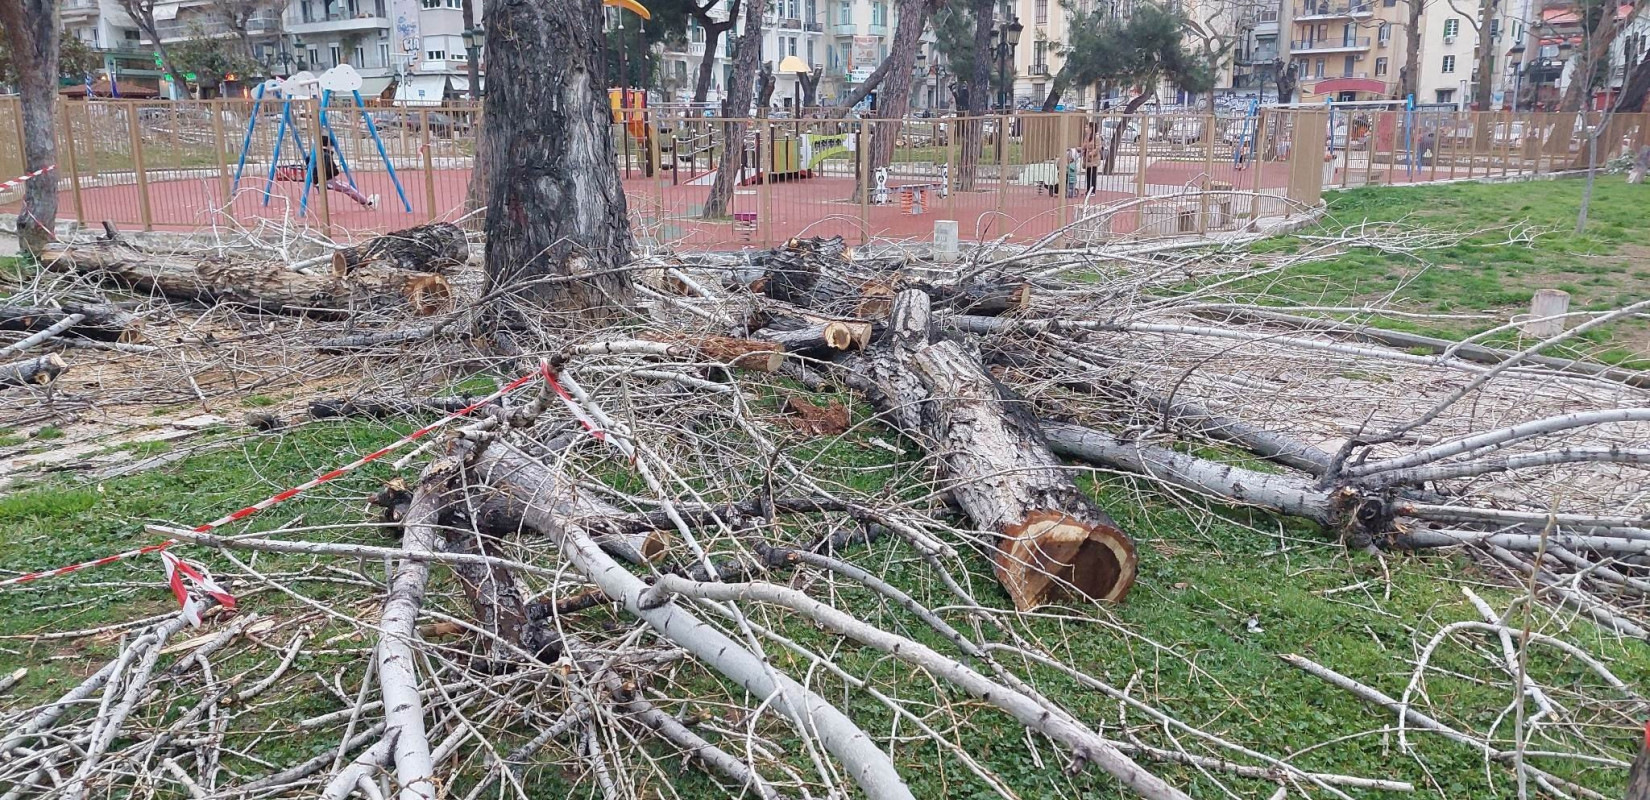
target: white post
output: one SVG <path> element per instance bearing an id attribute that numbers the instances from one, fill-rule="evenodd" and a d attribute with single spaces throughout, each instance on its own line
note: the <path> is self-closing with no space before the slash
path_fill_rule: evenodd
<path id="1" fill-rule="evenodd" d="M 935 220 L 933 244 L 935 262 L 945 264 L 955 263 L 959 256 L 960 247 L 959 242 L 959 223 L 955 220 Z"/>
<path id="2" fill-rule="evenodd" d="M 1558 335 L 1564 331 L 1566 324 L 1563 315 L 1567 313 L 1571 295 L 1564 291 L 1553 289 L 1537 290 L 1532 299 L 1530 313 L 1521 327 L 1525 334 L 1543 339 Z"/>

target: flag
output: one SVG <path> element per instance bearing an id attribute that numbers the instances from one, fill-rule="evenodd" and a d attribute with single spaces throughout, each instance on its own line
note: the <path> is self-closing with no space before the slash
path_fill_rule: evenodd
<path id="1" fill-rule="evenodd" d="M 117 85 L 115 72 L 110 71 L 109 75 L 110 85 L 110 96 L 117 99 L 120 97 Z"/>
<path id="2" fill-rule="evenodd" d="M 91 73 L 86 73 L 84 79 L 87 98 L 94 96 L 93 79 Z"/>

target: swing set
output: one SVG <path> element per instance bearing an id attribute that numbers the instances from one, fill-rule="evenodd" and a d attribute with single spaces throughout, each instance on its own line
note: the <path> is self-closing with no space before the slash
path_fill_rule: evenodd
<path id="1" fill-rule="evenodd" d="M 308 101 L 314 97 L 313 90 L 319 88 L 318 121 L 324 137 L 339 141 L 328 114 L 335 94 L 348 92 L 363 119 L 405 211 L 411 212 L 412 208 L 375 124 L 360 95 L 361 77 L 350 65 L 340 64 L 317 76 L 307 71 L 297 73 L 284 80 L 273 77 L 259 85 L 254 92 L 254 102 L 234 176 L 234 189 L 238 190 L 264 101 L 279 102 L 281 107 L 273 152 L 263 189 L 263 205 L 269 205 L 278 176 L 292 176 L 291 168 L 283 168 L 280 162 L 283 148 L 289 133 L 293 144 L 304 165 L 299 215 L 306 214 L 310 190 L 316 183 L 317 171 L 328 168 L 318 160 L 326 155 L 320 141 L 307 148 L 292 110 L 294 101 Z M 335 150 L 339 164 L 350 187 L 359 190 L 349 163 L 342 150 Z"/>

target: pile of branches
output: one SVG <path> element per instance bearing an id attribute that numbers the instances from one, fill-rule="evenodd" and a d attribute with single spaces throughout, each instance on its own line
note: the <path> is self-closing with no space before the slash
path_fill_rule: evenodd
<path id="1" fill-rule="evenodd" d="M 265 535 L 218 535 L 154 525 L 154 534 L 213 549 L 243 591 L 291 596 L 303 610 L 276 621 L 241 612 L 161 666 L 184 622 L 175 614 L 131 623 L 117 657 L 53 701 L 10 710 L 0 722 L 0 779 L 13 797 L 151 791 L 172 782 L 194 797 L 531 796 L 528 770 L 553 767 L 591 781 L 604 799 L 675 793 L 676 764 L 699 770 L 728 796 L 909 798 L 913 791 L 885 743 L 922 741 L 1003 798 L 1029 791 L 988 770 L 960 740 L 981 715 L 1007 715 L 1036 737 L 1028 749 L 1057 784 L 1074 792 L 1097 771 L 1141 798 L 1187 798 L 1147 764 L 1188 766 L 1216 784 L 1239 778 L 1307 794 L 1415 788 L 1390 778 L 1314 772 L 1176 718 L 1034 634 L 1026 622 L 1055 608 L 1094 635 L 1116 628 L 1103 612 L 1140 581 L 1136 538 L 1078 485 L 1085 469 L 1124 476 L 1200 509 L 1248 506 L 1309 522 L 1321 537 L 1384 561 L 1395 551 L 1458 548 L 1528 591 L 1529 603 L 1570 611 L 1627 640 L 1650 638 L 1650 519 L 1639 491 L 1649 459 L 1645 375 L 1542 355 L 1646 306 L 1583 316 L 1562 335 L 1513 350 L 1381 331 L 1357 323 L 1381 308 L 1268 308 L 1231 296 L 1227 286 L 1299 263 L 1302 253 L 1262 259 L 1207 244 L 1078 251 L 980 248 L 947 265 L 893 247 L 852 251 L 839 240 L 799 240 L 747 257 L 648 257 L 638 262 L 634 317 L 597 330 L 475 293 L 432 321 L 369 330 L 325 328 L 291 344 L 346 363 L 378 390 L 315 404 L 313 416 L 450 413 L 470 400 L 420 394 L 432 377 L 407 362 L 536 379 L 397 463 L 428 457 L 420 475 L 372 496 L 390 541 L 372 545 L 297 523 Z M 1518 662 L 1508 616 L 1475 597 L 1485 619 L 1441 631 L 1416 664 L 1415 689 L 1439 644 L 1470 632 L 1505 649 L 1508 677 L 1537 707 L 1510 749 L 1306 659 L 1290 662 L 1397 715 L 1398 725 L 1441 732 L 1560 797 L 1603 795 L 1524 761 L 1528 737 L 1541 730 L 1605 769 L 1622 763 L 1568 735 L 1604 716 L 1616 724 L 1647 707 L 1638 689 L 1568 641 L 1541 642 L 1585 658 L 1607 690 L 1559 703 Z M 1119 703 L 1119 722 L 1106 728 L 1045 689 L 1050 674 Z M 282 701 L 259 699 L 277 685 L 333 696 L 341 709 L 271 722 Z M 1427 235 L 1353 229 L 1311 250 L 1435 246 Z M 842 445 L 886 460 L 871 488 L 824 449 Z M 263 757 L 265 742 L 324 736 L 327 750 L 304 761 Z M 933 697 L 898 697 L 875 672 L 883 662 L 896 675 L 922 675 Z M 891 579 L 875 552 L 925 576 L 918 593 Z M 306 567 L 276 571 L 253 565 L 248 551 L 305 559 Z M 313 582 L 357 591 L 354 601 L 316 600 Z M 313 660 L 323 653 L 351 660 L 349 683 Z"/>

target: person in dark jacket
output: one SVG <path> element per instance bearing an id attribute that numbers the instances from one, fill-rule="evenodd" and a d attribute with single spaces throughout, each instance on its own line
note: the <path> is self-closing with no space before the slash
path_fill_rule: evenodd
<path id="1" fill-rule="evenodd" d="M 323 133 L 316 155 L 316 168 L 313 179 L 316 186 L 337 191 L 349 197 L 364 207 L 375 208 L 377 204 L 376 197 L 370 198 L 364 195 L 343 178 L 336 157 L 334 144 L 329 134 Z"/>

